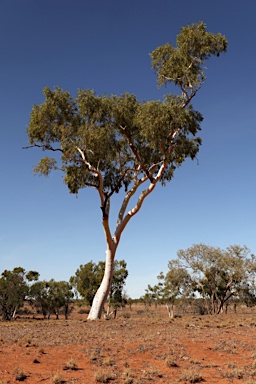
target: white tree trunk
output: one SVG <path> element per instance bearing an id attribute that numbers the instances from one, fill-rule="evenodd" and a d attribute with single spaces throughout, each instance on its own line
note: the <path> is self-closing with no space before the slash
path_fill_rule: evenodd
<path id="1" fill-rule="evenodd" d="M 113 276 L 114 264 L 114 260 L 115 252 L 108 249 L 106 252 L 106 259 L 104 276 L 100 286 L 97 291 L 95 297 L 94 297 L 91 309 L 87 318 L 89 320 L 93 320 L 100 319 L 102 314 L 103 308 L 108 296 L 111 286 Z"/>
<path id="2" fill-rule="evenodd" d="M 171 304 L 171 308 L 170 305 L 166 304 L 166 306 L 168 313 L 168 317 L 170 318 L 174 318 L 174 304 Z"/>
<path id="3" fill-rule="evenodd" d="M 101 202 L 101 207 L 103 214 L 102 222 L 107 245 L 105 269 L 104 276 L 100 286 L 97 291 L 93 301 L 91 309 L 87 318 L 89 320 L 101 319 L 102 312 L 110 290 L 113 276 L 114 266 L 114 260 L 117 247 L 122 233 L 131 218 L 139 212 L 145 199 L 155 188 L 167 166 L 167 162 L 164 160 L 161 165 L 155 178 L 151 177 L 149 186 L 145 190 L 141 192 L 135 205 L 124 217 L 126 209 L 131 198 L 142 184 L 149 179 L 149 175 L 146 175 L 139 180 L 135 177 L 133 188 L 127 192 L 120 209 L 118 216 L 117 224 L 114 236 L 112 238 L 108 221 L 110 210 L 110 195 L 106 201 L 106 197 L 103 191 L 103 179 L 101 173 L 93 168 L 93 171 L 99 179 L 100 183 L 100 187 L 98 190 Z M 154 164 L 151 168 L 149 173 L 153 171 L 158 165 Z M 85 161 L 85 157 L 81 150 L 78 149 L 84 159 Z"/>

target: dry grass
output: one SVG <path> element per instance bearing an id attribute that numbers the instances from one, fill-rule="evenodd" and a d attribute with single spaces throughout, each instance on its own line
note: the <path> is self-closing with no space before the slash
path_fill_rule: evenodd
<path id="1" fill-rule="evenodd" d="M 74 313 L 69 320 L 46 320 L 20 319 L 15 322 L 0 323 L 0 364 L 2 384 L 14 382 L 15 378 L 13 367 L 19 361 L 21 371 L 29 372 L 27 382 L 50 382 L 54 384 L 66 383 L 82 384 L 86 383 L 143 384 L 152 382 L 160 384 L 189 383 L 205 382 L 210 384 L 219 382 L 226 383 L 239 381 L 249 384 L 256 384 L 256 329 L 254 315 L 247 314 L 212 316 L 196 316 L 186 315 L 169 320 L 165 310 L 149 309 L 145 311 L 143 307 L 139 310 L 126 310 L 118 315 L 116 320 L 90 322 L 85 320 L 86 314 Z M 41 363 L 35 364 L 35 359 Z"/>
<path id="2" fill-rule="evenodd" d="M 191 383 L 199 383 L 204 381 L 204 379 L 200 372 L 201 371 L 199 371 L 192 368 L 188 368 L 190 369 L 185 370 L 179 380 L 179 381 L 183 381 Z"/>
<path id="3" fill-rule="evenodd" d="M 104 370 L 100 370 L 96 371 L 95 376 L 95 378 L 96 382 L 103 383 L 107 383 L 112 380 L 114 380 L 116 376 L 114 372 L 109 370 L 103 369 Z"/>
<path id="4" fill-rule="evenodd" d="M 54 384 L 62 384 L 66 382 L 63 379 L 62 375 L 58 372 L 54 374 L 53 375 L 51 378 L 51 383 Z"/>
<path id="5" fill-rule="evenodd" d="M 23 370 L 18 367 L 17 366 L 14 370 L 14 376 L 16 381 L 22 381 L 26 380 L 27 376 L 24 372 Z"/>
<path id="6" fill-rule="evenodd" d="M 167 367 L 171 368 L 178 367 L 178 365 L 176 361 L 176 359 L 170 358 L 171 357 L 167 358 L 166 357 L 165 362 Z"/>
<path id="7" fill-rule="evenodd" d="M 70 358 L 64 366 L 63 369 L 66 370 L 78 370 L 78 366 L 74 358 L 71 358 L 71 360 Z"/>

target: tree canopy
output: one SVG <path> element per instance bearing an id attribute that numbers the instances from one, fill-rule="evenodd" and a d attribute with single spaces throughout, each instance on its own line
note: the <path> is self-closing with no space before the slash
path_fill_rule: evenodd
<path id="1" fill-rule="evenodd" d="M 256 261 L 255 257 L 246 246 L 242 247 L 238 245 L 233 245 L 224 250 L 217 247 L 208 246 L 204 244 L 197 244 L 185 250 L 178 250 L 178 257 L 181 261 L 191 272 L 195 288 L 204 298 L 208 313 L 219 313 L 223 310 L 224 304 L 233 297 L 241 294 L 245 287 L 255 279 L 256 265 Z"/>
<path id="2" fill-rule="evenodd" d="M 180 88 L 181 95 L 170 94 L 162 101 L 139 102 L 134 95 L 126 93 L 120 96 L 112 95 L 99 96 L 92 90 L 79 90 L 76 99 L 67 92 L 58 87 L 51 91 L 48 87 L 44 88 L 45 101 L 40 106 L 34 105 L 27 131 L 31 145 L 55 152 L 61 152 L 61 164 L 57 163 L 56 157 L 52 158 L 43 157 L 34 171 L 47 176 L 52 169 L 61 169 L 65 174 L 65 181 L 71 193 L 77 193 L 80 188 L 91 186 L 104 193 L 103 201 L 124 187 L 127 191 L 131 183 L 133 187 L 149 179 L 155 182 L 160 178 L 163 183 L 172 179 L 173 171 L 188 157 L 195 158 L 202 140 L 196 136 L 203 116 L 190 106 L 185 108 L 201 86 L 205 79 L 203 62 L 212 55 L 218 55 L 227 49 L 227 40 L 221 35 L 207 32 L 205 24 L 201 22 L 183 28 L 177 38 L 177 47 L 175 48 L 169 43 L 159 47 L 151 53 L 152 67 L 156 72 L 159 85 L 172 82 Z"/>
<path id="3" fill-rule="evenodd" d="M 22 267 L 15 267 L 12 271 L 6 270 L 1 274 L 0 283 L 0 312 L 3 320 L 10 320 L 15 317 L 16 312 L 23 306 L 25 299 L 29 292 L 28 282 L 31 282 L 38 279 L 40 273 L 33 271 L 26 272 Z"/>
<path id="4" fill-rule="evenodd" d="M 153 287 L 149 286 L 143 299 L 150 299 L 157 303 L 174 304 L 176 298 L 183 298 L 188 299 L 192 294 L 195 299 L 202 297 L 205 310 L 208 314 L 219 313 L 223 312 L 225 306 L 227 306 L 232 298 L 243 301 L 248 306 L 253 306 L 256 302 L 255 289 L 256 269 L 256 258 L 246 246 L 232 245 L 223 250 L 218 247 L 209 246 L 202 243 L 196 244 L 185 250 L 179 250 L 177 253 L 178 258 L 173 260 L 168 263 L 168 271 L 165 276 L 162 272 L 158 277 L 158 284 Z"/>

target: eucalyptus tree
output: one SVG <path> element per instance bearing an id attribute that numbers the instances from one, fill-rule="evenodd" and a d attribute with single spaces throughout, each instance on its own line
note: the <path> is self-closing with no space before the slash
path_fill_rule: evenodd
<path id="1" fill-rule="evenodd" d="M 177 260 L 173 260 L 168 263 L 168 271 L 166 276 L 162 275 L 162 279 L 163 279 L 162 283 L 163 299 L 167 308 L 169 317 L 174 318 L 174 306 L 175 302 L 178 298 L 182 299 L 187 299 L 193 296 L 192 280 L 190 275 L 186 268 L 182 267 L 181 263 Z"/>
<path id="2" fill-rule="evenodd" d="M 241 296 L 250 290 L 255 279 L 256 273 L 256 258 L 246 246 L 242 247 L 237 245 L 230 246 L 224 250 L 203 244 L 196 244 L 185 250 L 178 250 L 178 257 L 183 266 L 191 272 L 191 276 L 195 290 L 199 292 L 202 296 L 208 313 L 219 313 L 223 311 L 225 305 L 229 302 L 232 297 L 237 297 Z"/>
<path id="3" fill-rule="evenodd" d="M 71 276 L 70 283 L 73 287 L 78 295 L 79 294 L 82 298 L 86 305 L 92 306 L 93 300 L 96 293 L 99 287 L 104 275 L 104 263 L 100 262 L 97 264 L 92 261 L 80 266 L 76 271 L 74 276 Z"/>
<path id="4" fill-rule="evenodd" d="M 71 305 L 74 301 L 74 293 L 72 289 L 72 285 L 65 281 L 56 281 L 52 279 L 49 281 L 37 281 L 33 284 L 31 286 L 29 290 L 29 300 L 32 306 L 34 306 L 37 310 L 37 311 L 42 313 L 44 317 L 50 319 L 51 313 L 56 314 L 55 315 L 58 320 L 60 311 L 63 311 L 66 319 L 67 319 L 69 314 L 72 310 Z"/>
<path id="5" fill-rule="evenodd" d="M 143 300 L 145 304 L 150 304 L 154 303 L 156 307 L 158 304 L 164 304 L 166 307 L 168 312 L 168 316 L 172 318 L 174 317 L 174 305 L 177 298 L 183 299 L 187 299 L 193 295 L 192 282 L 190 275 L 186 268 L 182 267 L 181 263 L 177 260 L 173 260 L 168 263 L 168 271 L 166 275 L 162 272 L 157 276 L 158 282 L 155 286 L 148 285 L 147 289 L 145 289 L 146 293 L 141 299 Z"/>
<path id="6" fill-rule="evenodd" d="M 29 301 L 32 306 L 36 308 L 37 311 L 43 314 L 43 315 L 45 319 L 47 315 L 49 319 L 50 317 L 51 311 L 50 306 L 51 308 L 51 304 L 49 298 L 49 284 L 48 282 L 44 280 L 45 281 L 37 281 L 33 284 L 31 286 L 29 290 Z"/>
<path id="7" fill-rule="evenodd" d="M 157 184 L 164 185 L 173 178 L 174 172 L 187 158 L 195 159 L 201 143 L 201 138 L 197 136 L 203 117 L 199 112 L 193 109 L 191 102 L 205 81 L 205 71 L 204 62 L 213 55 L 218 56 L 227 49 L 227 40 L 223 35 L 208 32 L 204 23 L 200 22 L 182 28 L 176 40 L 176 47 L 168 43 L 158 47 L 151 54 L 152 66 L 156 73 L 159 86 L 170 84 L 177 85 L 179 92 L 164 97 L 163 101 L 151 101 L 141 102 L 132 94 L 98 96 L 95 92 L 88 90 L 79 90 L 76 99 L 60 88 L 50 89 L 44 88 L 45 101 L 40 105 L 34 105 L 27 131 L 31 147 L 38 147 L 45 151 L 61 156 L 43 157 L 35 169 L 36 174 L 48 175 L 50 171 L 59 169 L 64 172 L 64 180 L 71 193 L 77 194 L 80 189 L 88 187 L 94 188 L 98 194 L 102 213 L 102 221 L 106 242 L 106 265 L 103 280 L 94 298 L 88 319 L 96 319 L 100 317 L 111 286 L 116 251 L 123 231 L 133 216 L 139 212 L 146 197 L 153 192 Z M 125 192 L 116 220 L 116 227 L 112 230 L 109 223 L 110 211 L 110 201 L 121 189 Z"/>
<path id="8" fill-rule="evenodd" d="M 11 320 L 15 318 L 16 313 L 24 304 L 24 302 L 29 292 L 29 283 L 33 281 L 38 279 L 39 273 L 34 271 L 26 272 L 22 267 L 15 267 L 12 271 L 6 270 L 1 274 L 0 281 L 0 312 L 3 320 Z"/>
<path id="9" fill-rule="evenodd" d="M 57 320 L 58 318 L 59 320 L 59 314 L 61 310 L 63 310 L 65 317 L 66 320 L 71 310 L 71 303 L 74 302 L 74 293 L 72 289 L 72 285 L 69 283 L 65 281 L 56 281 L 52 278 L 48 283 L 48 288 L 49 286 L 48 293 L 49 302 L 50 306 L 49 307 L 51 312 L 55 314 Z"/>
<path id="10" fill-rule="evenodd" d="M 158 281 L 158 283 L 153 286 L 152 286 L 149 284 L 147 288 L 148 289 L 145 289 L 146 292 L 144 296 L 141 297 L 141 299 L 144 303 L 145 305 L 149 305 L 150 307 L 153 303 L 154 304 L 156 308 L 158 304 L 162 304 L 163 302 L 163 284 L 161 280 L 164 278 L 162 271 L 158 277 L 157 275 Z"/>

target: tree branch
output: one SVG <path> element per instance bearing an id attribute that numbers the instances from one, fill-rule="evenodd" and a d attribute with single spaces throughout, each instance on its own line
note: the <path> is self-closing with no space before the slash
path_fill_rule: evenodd
<path id="1" fill-rule="evenodd" d="M 93 173 L 95 177 L 98 177 L 99 181 L 99 187 L 97 188 L 99 193 L 101 204 L 102 211 L 104 208 L 103 217 L 104 219 L 105 215 L 106 214 L 104 214 L 106 206 L 106 196 L 104 195 L 103 188 L 103 180 L 101 172 L 99 170 L 94 168 L 89 162 L 86 157 L 84 151 L 80 148 L 76 146 L 76 148 L 80 154 L 84 163 L 85 164 L 86 164 L 89 170 L 89 171 Z"/>
<path id="2" fill-rule="evenodd" d="M 129 202 L 131 198 L 136 192 L 139 187 L 142 183 L 142 180 L 137 180 L 137 182 L 134 182 L 134 184 L 132 188 L 127 192 L 120 209 L 119 211 L 118 218 L 116 225 L 116 228 L 117 230 L 122 221 L 126 210 Z M 146 181 L 145 179 L 143 182 Z"/>
<path id="3" fill-rule="evenodd" d="M 24 149 L 28 149 L 36 147 L 42 148 L 44 150 L 50 150 L 55 152 L 58 151 L 62 153 L 65 157 L 67 157 L 62 149 L 58 148 L 54 148 L 51 146 L 47 144 L 44 145 L 34 144 L 33 145 L 24 147 L 21 148 Z"/>
<path id="4" fill-rule="evenodd" d="M 122 221 L 127 208 L 129 202 L 132 197 L 136 192 L 140 185 L 141 186 L 145 181 L 149 180 L 148 179 L 147 175 L 139 180 L 136 179 L 133 186 L 127 193 L 124 199 L 120 209 L 119 211 L 118 218 L 116 225 L 116 228 L 119 228 L 118 227 Z M 153 183 L 154 183 L 153 175 L 158 165 L 162 164 L 162 160 L 161 162 L 152 165 L 149 169 L 150 176 Z"/>
<path id="5" fill-rule="evenodd" d="M 126 127 L 121 126 L 121 128 L 123 131 L 128 141 L 130 147 L 136 159 L 141 167 L 141 168 L 152 183 L 152 181 L 151 176 L 149 172 L 144 166 L 136 149 L 129 134 L 127 133 L 126 128 Z"/>
<path id="6" fill-rule="evenodd" d="M 154 189 L 159 180 L 160 180 L 163 173 L 167 166 L 167 163 L 164 161 L 161 166 L 158 172 L 156 177 L 153 180 L 148 187 L 148 188 L 141 192 L 136 204 L 127 214 L 122 220 L 119 224 L 116 230 L 115 235 L 118 241 L 119 241 L 121 235 L 124 229 L 130 220 L 135 214 L 139 212 L 145 199 Z M 140 180 L 140 184 L 134 188 L 136 189 L 133 194 L 135 193 L 139 186 L 149 178 L 145 177 Z M 132 198 L 130 196 L 128 199 Z"/>

